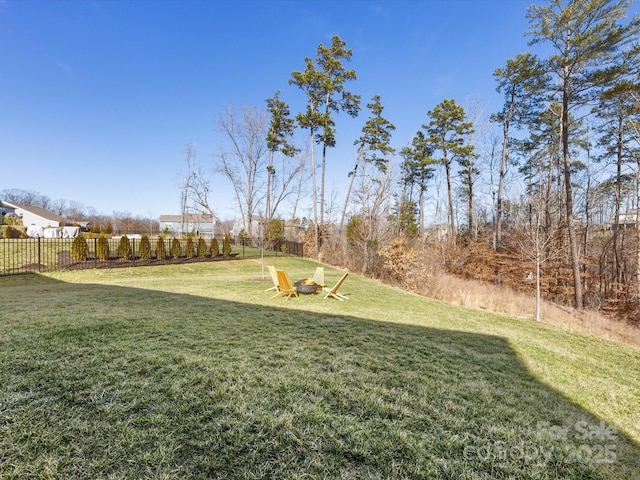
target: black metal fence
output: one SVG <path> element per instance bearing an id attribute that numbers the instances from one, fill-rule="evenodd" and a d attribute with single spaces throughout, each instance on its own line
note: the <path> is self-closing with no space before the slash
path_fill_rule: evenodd
<path id="1" fill-rule="evenodd" d="M 83 259 L 74 258 L 72 246 L 75 239 L 63 238 L 15 238 L 0 239 L 0 276 L 25 273 L 44 272 L 58 270 L 144 266 L 194 262 L 227 260 L 243 258 L 256 258 L 262 256 L 304 256 L 304 244 L 285 240 L 265 244 L 264 248 L 249 239 L 231 239 L 231 254 L 227 256 L 222 255 L 223 240 L 219 240 L 220 255 L 213 257 L 210 252 L 211 240 L 206 240 L 204 244 L 197 239 L 192 239 L 192 243 L 186 238 L 178 238 L 179 249 L 172 248 L 174 238 L 164 238 L 165 255 L 159 258 L 156 252 L 159 238 L 150 238 L 150 258 L 143 258 L 141 250 L 141 238 L 128 238 L 130 246 L 130 254 L 124 259 L 119 254 L 121 237 L 114 237 L 107 240 L 108 250 L 98 248 L 98 238 L 86 239 L 88 254 Z"/>

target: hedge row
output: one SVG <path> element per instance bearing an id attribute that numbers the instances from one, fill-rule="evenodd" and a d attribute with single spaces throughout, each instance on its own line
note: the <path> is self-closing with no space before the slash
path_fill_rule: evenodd
<path id="1" fill-rule="evenodd" d="M 201 236 L 196 243 L 192 237 L 187 237 L 184 247 L 182 241 L 174 237 L 170 242 L 161 236 L 157 239 L 153 253 L 150 238 L 146 235 L 142 235 L 136 253 L 136 258 L 145 259 L 158 258 L 162 259 L 173 258 L 216 257 L 220 255 L 220 250 L 218 242 L 214 237 L 209 244 Z M 74 240 L 71 247 L 71 256 L 76 261 L 86 261 L 90 256 L 87 240 L 81 232 Z M 119 259 L 132 260 L 134 254 L 130 239 L 125 235 L 120 238 L 116 252 Z M 95 256 L 100 260 L 109 260 L 111 254 L 109 242 L 104 233 L 101 233 L 97 240 Z M 223 242 L 223 256 L 231 256 L 231 245 L 229 235 L 225 234 Z"/>

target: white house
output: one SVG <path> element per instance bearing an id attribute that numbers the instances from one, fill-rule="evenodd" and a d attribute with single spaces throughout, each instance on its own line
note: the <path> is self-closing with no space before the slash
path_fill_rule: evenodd
<path id="1" fill-rule="evenodd" d="M 0 204 L 2 215 L 14 216 L 21 220 L 21 224 L 27 228 L 27 235 L 33 237 L 60 238 L 73 238 L 79 233 L 80 228 L 71 221 L 66 218 L 40 207 L 28 206 L 2 201 Z"/>
<path id="2" fill-rule="evenodd" d="M 216 223 L 214 218 L 208 214 L 193 214 L 189 213 L 184 215 L 161 215 L 159 221 L 159 228 L 161 233 L 166 231 L 174 235 L 185 235 L 193 232 L 198 236 L 206 238 L 212 238 L 215 231 Z"/>
<path id="3" fill-rule="evenodd" d="M 624 212 L 620 212 L 618 219 L 618 223 L 620 227 L 625 228 L 629 227 L 632 228 L 636 226 L 637 220 L 637 215 L 638 209 L 634 209 Z"/>
<path id="4" fill-rule="evenodd" d="M 305 227 L 301 225 L 300 220 L 284 220 L 284 237 L 289 240 L 293 241 L 304 242 L 304 237 Z M 266 228 L 266 218 L 259 216 L 252 216 L 252 233 L 254 238 L 258 238 L 263 234 L 262 229 L 264 225 Z M 230 235 L 235 238 L 239 236 L 242 231 L 248 233 L 247 225 L 241 218 L 234 221 L 232 229 L 230 231 Z"/>
<path id="5" fill-rule="evenodd" d="M 234 221 L 232 228 L 230 231 L 230 235 L 235 238 L 239 236 L 242 233 L 248 234 L 249 230 L 248 225 L 242 218 L 239 218 Z M 266 219 L 260 216 L 252 216 L 252 222 L 251 229 L 253 237 L 260 237 L 263 224 L 265 223 Z"/>

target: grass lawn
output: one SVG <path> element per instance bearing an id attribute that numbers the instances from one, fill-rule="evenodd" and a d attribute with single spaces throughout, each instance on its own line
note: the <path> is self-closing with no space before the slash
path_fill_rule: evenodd
<path id="1" fill-rule="evenodd" d="M 351 275 L 339 290 L 350 297 L 347 301 L 324 300 L 321 295 L 271 299 L 270 282 L 262 281 L 261 260 L 237 260 L 225 262 L 70 272 L 0 278 L 0 479 L 173 479 L 196 478 L 348 479 L 431 478 L 472 479 L 637 479 L 640 473 L 640 350 L 530 322 L 450 306 Z M 286 270 L 292 281 L 310 276 L 317 265 L 305 259 L 278 257 L 268 261 Z M 327 267 L 325 277 L 333 285 L 342 273 Z"/>

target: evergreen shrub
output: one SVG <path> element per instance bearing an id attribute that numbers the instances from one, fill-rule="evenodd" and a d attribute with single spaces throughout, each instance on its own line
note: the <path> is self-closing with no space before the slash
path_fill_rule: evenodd
<path id="1" fill-rule="evenodd" d="M 231 254 L 231 248 L 230 237 L 228 233 L 225 233 L 223 240 L 223 255 L 226 256 L 230 256 Z"/>
<path id="2" fill-rule="evenodd" d="M 122 259 L 128 260 L 132 258 L 132 250 L 131 243 L 128 237 L 125 235 L 120 238 L 118 246 L 118 257 Z"/>
<path id="3" fill-rule="evenodd" d="M 74 260 L 79 261 L 86 261 L 89 253 L 88 248 L 87 242 L 83 234 L 79 233 L 74 239 L 71 246 L 71 255 Z"/>
<path id="4" fill-rule="evenodd" d="M 104 232 L 101 232 L 97 241 L 96 251 L 96 255 L 99 260 L 109 260 L 109 244 Z"/>
<path id="5" fill-rule="evenodd" d="M 175 259 L 176 259 L 182 256 L 182 247 L 179 239 L 174 237 L 172 240 L 171 245 L 171 257 Z"/>
<path id="6" fill-rule="evenodd" d="M 162 260 L 166 259 L 167 255 L 166 247 L 163 236 L 159 236 L 156 243 L 155 250 L 156 258 L 158 259 L 162 259 Z"/>
<path id="7" fill-rule="evenodd" d="M 216 257 L 220 255 L 220 251 L 219 244 L 216 238 L 213 238 L 211 242 L 210 251 L 210 252 L 211 257 Z"/>
<path id="8" fill-rule="evenodd" d="M 206 257 L 207 253 L 207 246 L 206 241 L 203 237 L 199 237 L 197 248 L 197 256 L 200 257 Z"/>
<path id="9" fill-rule="evenodd" d="M 185 254 L 186 258 L 193 258 L 195 255 L 195 245 L 192 236 L 188 236 L 186 241 L 185 250 Z"/>
<path id="10" fill-rule="evenodd" d="M 146 234 L 141 236 L 140 245 L 140 258 L 143 259 L 150 259 L 151 257 L 151 246 L 149 238 Z"/>

